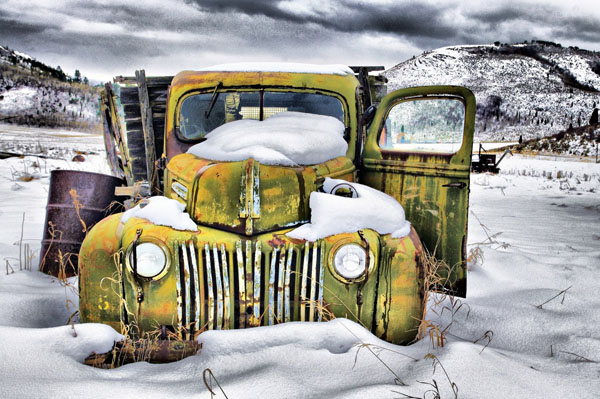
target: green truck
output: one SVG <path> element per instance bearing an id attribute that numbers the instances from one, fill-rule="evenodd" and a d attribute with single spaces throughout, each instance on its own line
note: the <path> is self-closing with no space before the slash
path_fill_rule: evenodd
<path id="1" fill-rule="evenodd" d="M 142 217 L 111 215 L 97 223 L 87 234 L 79 254 L 80 321 L 100 322 L 138 337 L 153 334 L 163 340 L 192 340 L 204 330 L 245 328 L 294 321 L 320 321 L 343 316 L 364 326 L 378 337 L 398 345 L 415 340 L 424 311 L 427 281 L 426 258 L 432 256 L 450 266 L 439 272 L 435 289 L 466 296 L 466 254 L 469 178 L 475 111 L 475 96 L 466 88 L 451 86 L 414 87 L 385 94 L 385 78 L 375 73 L 382 67 L 353 67 L 264 64 L 221 65 L 199 71 L 184 71 L 173 77 L 146 77 L 142 70 L 133 77 L 119 77 L 102 92 L 105 143 L 113 174 L 124 179 L 126 186 L 117 188 L 117 194 L 130 196 L 129 207 L 137 203 L 138 211 L 159 195 L 178 202 L 196 228 L 180 229 Z M 211 132 L 249 119 L 264 122 L 281 113 L 316 115 L 339 124 L 346 152 L 314 164 L 268 164 L 254 158 L 227 160 L 196 156 L 191 149 L 211 139 Z M 294 238 L 287 233 L 311 221 L 311 193 L 323 192 L 353 201 L 365 185 L 397 199 L 412 227 L 400 236 L 366 227 L 312 240 Z M 350 182 L 327 190 L 327 178 Z M 245 140 L 242 127 L 231 141 Z M 341 219 L 350 220 L 355 216 L 350 213 Z"/>

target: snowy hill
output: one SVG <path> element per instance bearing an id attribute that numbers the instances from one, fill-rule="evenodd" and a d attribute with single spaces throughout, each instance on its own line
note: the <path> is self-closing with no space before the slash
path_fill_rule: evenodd
<path id="1" fill-rule="evenodd" d="M 11 123 L 34 126 L 64 127 L 75 128 L 81 130 L 94 130 L 99 123 L 98 89 L 81 82 L 81 76 L 71 77 L 58 68 L 53 68 L 23 53 L 0 46 L 0 120 Z"/>
<path id="2" fill-rule="evenodd" d="M 583 50 L 572 47 L 566 48 L 554 43 L 538 41 L 520 44 L 502 44 L 446 47 L 422 54 L 392 67 L 384 73 L 389 80 L 388 91 L 413 86 L 444 84 L 465 86 L 472 90 L 477 99 L 476 140 L 485 141 L 501 140 L 530 139 L 552 135 L 564 130 L 587 125 L 595 108 L 600 106 L 600 53 Z"/>

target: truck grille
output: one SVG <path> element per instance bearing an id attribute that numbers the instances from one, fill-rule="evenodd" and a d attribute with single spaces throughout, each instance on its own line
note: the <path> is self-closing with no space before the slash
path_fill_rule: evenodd
<path id="1" fill-rule="evenodd" d="M 178 326 L 183 338 L 193 338 L 197 332 L 207 329 L 225 329 L 261 326 L 293 321 L 321 321 L 323 306 L 323 252 L 320 242 L 298 245 L 281 242 L 277 243 L 247 240 L 239 240 L 233 243 L 207 243 L 179 242 L 174 246 L 177 272 Z"/>

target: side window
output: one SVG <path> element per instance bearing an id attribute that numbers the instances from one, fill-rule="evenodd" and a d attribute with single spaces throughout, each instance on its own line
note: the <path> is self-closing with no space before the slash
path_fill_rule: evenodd
<path id="1" fill-rule="evenodd" d="M 453 154 L 459 150 L 462 144 L 465 121 L 465 107 L 463 102 L 458 99 L 450 97 L 446 98 L 427 98 L 403 101 L 395 105 L 390 109 L 379 137 L 379 146 L 383 149 L 391 151 Z"/>

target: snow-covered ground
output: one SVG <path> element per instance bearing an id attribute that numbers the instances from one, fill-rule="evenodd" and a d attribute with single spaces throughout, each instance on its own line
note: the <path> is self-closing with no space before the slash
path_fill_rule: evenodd
<path id="1" fill-rule="evenodd" d="M 468 299 L 429 306 L 429 320 L 443 327 L 451 323 L 445 347 L 433 347 L 429 336 L 407 347 L 389 345 L 350 321 L 341 318 L 327 323 L 293 323 L 245 330 L 204 332 L 199 338 L 204 348 L 198 355 L 167 365 L 136 363 L 112 370 L 95 369 L 81 364 L 90 351 L 105 352 L 119 336 L 111 328 L 100 325 L 75 325 L 75 331 L 65 324 L 73 310 L 66 307 L 66 298 L 72 298 L 71 290 L 52 278 L 34 271 L 19 271 L 17 258 L 22 216 L 25 211 L 24 240 L 37 250 L 41 239 L 50 168 L 59 167 L 108 172 L 101 155 L 88 155 L 83 163 L 70 162 L 73 146 L 100 153 L 103 145 L 99 137 L 28 129 L 13 134 L 1 129 L 0 142 L 7 152 L 13 142 L 24 147 L 28 143 L 60 148 L 61 161 L 29 157 L 0 160 L 0 216 L 3 228 L 0 233 L 0 302 L 0 397 L 15 398 L 45 397 L 128 398 L 212 397 L 202 382 L 203 369 L 210 368 L 229 398 L 261 397 L 382 398 L 422 397 L 431 386 L 423 384 L 437 382 L 442 398 L 454 398 L 451 383 L 455 384 L 460 398 L 597 398 L 600 391 L 600 298 L 596 293 L 600 276 L 600 165 L 568 159 L 509 157 L 503 161 L 500 175 L 472 175 L 469 234 L 469 248 L 484 254 L 471 264 L 468 279 Z M 4 259 L 8 259 L 16 273 L 6 274 Z M 36 178 L 27 182 L 17 180 L 24 172 Z"/>

